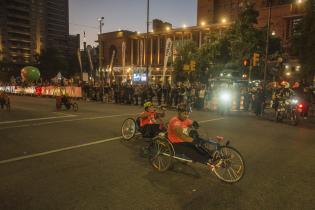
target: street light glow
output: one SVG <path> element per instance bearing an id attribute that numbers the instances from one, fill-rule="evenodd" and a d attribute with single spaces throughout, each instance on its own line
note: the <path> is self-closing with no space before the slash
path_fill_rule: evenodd
<path id="1" fill-rule="evenodd" d="M 296 71 L 299 72 L 301 68 L 302 67 L 298 65 L 297 67 L 296 65 Z"/>
<path id="2" fill-rule="evenodd" d="M 221 22 L 224 24 L 227 22 L 226 18 L 222 18 Z"/>
<path id="3" fill-rule="evenodd" d="M 183 24 L 183 27 L 184 29 L 188 27 L 187 26 L 186 24 Z"/>
<path id="4" fill-rule="evenodd" d="M 167 31 L 170 31 L 170 27 L 168 25 L 166 28 Z"/>
<path id="5" fill-rule="evenodd" d="M 273 36 L 277 35 L 276 34 L 275 30 L 274 32 L 273 30 L 271 34 L 273 35 L 271 36 Z"/>
<path id="6" fill-rule="evenodd" d="M 297 0 L 297 4 L 299 4 L 303 3 L 303 0 Z"/>
<path id="7" fill-rule="evenodd" d="M 202 21 L 201 24 L 201 26 L 205 26 L 206 25 L 205 21 Z"/>
<path id="8" fill-rule="evenodd" d="M 291 74 L 292 73 L 288 72 L 287 71 L 286 76 L 291 76 Z"/>

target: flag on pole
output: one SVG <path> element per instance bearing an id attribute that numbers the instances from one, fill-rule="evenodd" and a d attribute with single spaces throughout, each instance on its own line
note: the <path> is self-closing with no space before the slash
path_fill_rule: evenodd
<path id="1" fill-rule="evenodd" d="M 122 46 L 122 61 L 123 75 L 125 75 L 125 64 L 126 50 L 126 43 L 127 42 L 123 41 Z"/>
<path id="2" fill-rule="evenodd" d="M 166 73 L 168 60 L 171 55 L 172 57 L 172 43 L 173 45 L 171 38 L 168 38 L 166 42 L 165 53 L 164 61 L 163 76 L 163 84 L 164 86 L 165 79 L 165 75 Z"/>

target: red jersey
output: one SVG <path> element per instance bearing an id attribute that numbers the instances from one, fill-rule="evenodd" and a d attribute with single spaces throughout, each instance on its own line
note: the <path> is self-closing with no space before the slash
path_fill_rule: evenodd
<path id="1" fill-rule="evenodd" d="M 176 134 L 176 131 L 174 129 L 175 127 L 179 127 L 183 129 L 183 131 L 187 136 L 188 134 L 188 128 L 193 122 L 189 119 L 187 119 L 184 121 L 179 120 L 178 117 L 174 117 L 169 121 L 168 130 L 168 139 L 173 143 L 178 143 L 185 142 L 179 138 Z"/>
<path id="2" fill-rule="evenodd" d="M 143 127 L 144 125 L 151 124 L 156 124 L 156 122 L 155 115 L 158 114 L 154 111 L 155 112 L 150 112 L 144 111 L 146 112 L 142 112 L 141 115 L 144 114 L 148 114 L 149 116 L 147 118 L 143 119 L 141 117 L 140 122 L 140 126 Z"/>

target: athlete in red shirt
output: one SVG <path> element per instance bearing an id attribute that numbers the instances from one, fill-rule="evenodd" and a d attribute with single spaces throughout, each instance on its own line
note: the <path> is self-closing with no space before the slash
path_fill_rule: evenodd
<path id="1" fill-rule="evenodd" d="M 178 115 L 172 118 L 169 123 L 168 130 L 168 138 L 172 144 L 174 148 L 176 154 L 183 154 L 187 156 L 192 160 L 196 162 L 206 163 L 210 160 L 210 155 L 200 150 L 196 147 L 194 143 L 201 141 L 197 135 L 193 137 L 189 135 L 189 127 L 193 125 L 193 122 L 188 118 L 191 111 L 191 109 L 188 105 L 184 104 L 180 104 L 178 107 Z"/>
<path id="2" fill-rule="evenodd" d="M 144 105 L 145 111 L 141 113 L 140 118 L 140 130 L 142 131 L 143 137 L 148 138 L 152 138 L 159 134 L 158 133 L 162 131 L 162 124 L 161 117 L 162 119 L 165 115 L 165 111 L 164 109 L 162 113 L 158 113 L 153 106 L 153 103 L 151 102 L 146 102 Z"/>

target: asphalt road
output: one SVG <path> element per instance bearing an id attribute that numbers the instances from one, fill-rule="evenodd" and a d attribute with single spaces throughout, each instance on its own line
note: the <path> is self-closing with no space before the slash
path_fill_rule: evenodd
<path id="1" fill-rule="evenodd" d="M 232 185 L 223 183 L 206 169 L 199 165 L 177 163 L 172 170 L 162 173 L 155 171 L 146 158 L 140 156 L 140 149 L 144 144 L 139 138 L 127 143 L 120 139 L 120 128 L 124 119 L 141 112 L 142 108 L 133 106 L 105 104 L 79 101 L 79 112 L 66 111 L 55 112 L 54 99 L 26 97 L 11 97 L 12 108 L 11 112 L 0 110 L 0 209 L 100 209 L 252 209 L 315 209 L 315 125 L 305 124 L 295 127 L 258 118 L 246 113 L 238 113 L 224 117 L 211 113 L 193 111 L 191 118 L 202 122 L 201 134 L 205 136 L 223 135 L 242 153 L 246 161 L 246 174 L 240 182 Z M 176 113 L 168 112 L 167 119 Z"/>

